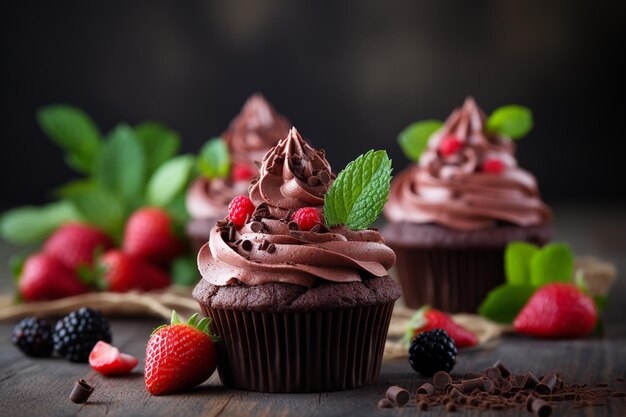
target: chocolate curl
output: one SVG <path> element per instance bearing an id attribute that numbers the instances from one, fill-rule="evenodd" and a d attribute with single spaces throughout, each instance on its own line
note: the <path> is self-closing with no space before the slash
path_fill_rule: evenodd
<path id="1" fill-rule="evenodd" d="M 476 379 L 471 379 L 462 381 L 461 385 L 462 389 L 462 392 L 466 394 L 470 393 L 476 389 L 483 391 L 485 390 L 484 384 L 484 380 L 480 378 L 474 378 Z"/>
<path id="2" fill-rule="evenodd" d="M 386 398 L 382 398 L 378 403 L 378 408 L 393 408 L 394 404 L 388 399 Z"/>
<path id="3" fill-rule="evenodd" d="M 418 396 L 419 395 L 431 395 L 435 393 L 435 388 L 432 384 L 428 383 L 425 383 L 419 387 L 417 391 Z"/>
<path id="4" fill-rule="evenodd" d="M 79 404 L 86 403 L 88 399 L 93 392 L 95 387 L 90 386 L 84 379 L 80 379 L 75 382 L 73 389 L 70 394 L 69 399 L 73 402 Z"/>
<path id="5" fill-rule="evenodd" d="M 528 389 L 536 387 L 539 383 L 538 379 L 532 372 L 528 372 L 526 378 L 524 389 Z"/>
<path id="6" fill-rule="evenodd" d="M 387 389 L 386 396 L 390 401 L 399 406 L 403 406 L 407 404 L 409 400 L 409 394 L 407 390 L 398 386 L 392 386 Z"/>
<path id="7" fill-rule="evenodd" d="M 557 377 L 555 372 L 551 372 L 543 377 L 539 384 L 535 387 L 535 391 L 543 395 L 549 395 L 554 389 L 556 385 L 557 381 Z"/>
<path id="8" fill-rule="evenodd" d="M 438 371 L 433 377 L 432 382 L 433 380 L 433 385 L 436 389 L 443 390 L 449 384 L 451 384 L 452 380 L 451 376 L 446 372 L 444 371 Z"/>
<path id="9" fill-rule="evenodd" d="M 511 373 L 510 372 L 502 362 L 501 360 L 497 360 L 492 367 L 497 368 L 500 370 L 501 375 L 503 378 L 507 378 Z"/>

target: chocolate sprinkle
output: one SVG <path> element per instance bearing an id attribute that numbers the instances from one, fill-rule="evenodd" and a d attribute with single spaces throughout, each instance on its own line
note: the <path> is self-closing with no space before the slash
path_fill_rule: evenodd
<path id="1" fill-rule="evenodd" d="M 75 383 L 69 397 L 72 402 L 79 404 L 86 403 L 88 399 L 93 392 L 95 388 L 91 386 L 83 379 L 78 379 Z"/>

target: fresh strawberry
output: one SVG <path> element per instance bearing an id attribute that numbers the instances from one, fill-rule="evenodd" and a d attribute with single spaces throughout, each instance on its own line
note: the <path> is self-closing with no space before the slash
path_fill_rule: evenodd
<path id="1" fill-rule="evenodd" d="M 108 290 L 116 292 L 126 292 L 132 290 L 148 291 L 163 288 L 169 286 L 171 282 L 170 277 L 160 269 L 139 258 L 114 249 L 107 252 L 100 260 L 100 265 Z"/>
<path id="2" fill-rule="evenodd" d="M 42 253 L 38 253 L 28 257 L 22 267 L 18 277 L 18 289 L 21 296 L 25 301 L 37 301 L 52 300 L 82 294 L 89 291 L 88 287 L 82 283 L 74 273 L 58 259 L 48 254 Z"/>
<path id="3" fill-rule="evenodd" d="M 574 285 L 566 283 L 552 283 L 538 289 L 527 302 L 513 322 L 514 327 L 517 332 L 539 337 L 552 338 L 573 338 L 587 336 L 594 328 L 597 321 L 597 311 L 593 300 Z"/>
<path id="4" fill-rule="evenodd" d="M 405 336 L 405 340 L 408 345 L 417 334 L 435 329 L 443 329 L 454 341 L 458 348 L 474 346 L 479 342 L 475 334 L 463 327 L 453 321 L 452 318 L 443 312 L 430 307 L 431 306 L 424 306 L 415 313 L 411 319 Z"/>
<path id="5" fill-rule="evenodd" d="M 103 341 L 98 341 L 92 350 L 89 356 L 89 363 L 94 370 L 106 376 L 119 375 L 124 375 L 130 373 L 134 367 L 138 364 L 138 359 L 129 354 L 121 353 L 119 349 Z"/>
<path id="6" fill-rule="evenodd" d="M 247 218 L 251 217 L 255 209 L 255 207 L 249 197 L 243 196 L 237 196 L 230 201 L 228 208 L 229 218 L 236 226 L 240 227 L 244 225 Z"/>
<path id="7" fill-rule="evenodd" d="M 125 228 L 123 246 L 124 252 L 137 257 L 151 262 L 157 265 L 166 265 L 181 253 L 184 249 L 182 241 L 173 233 L 173 224 L 169 214 L 164 209 L 153 207 L 140 208 L 132 214 L 128 220 Z"/>
<path id="8" fill-rule="evenodd" d="M 152 334 L 147 344 L 145 359 L 145 382 L 147 390 L 154 395 L 165 394 L 192 388 L 208 379 L 216 369 L 217 361 L 217 352 L 215 342 L 217 338 L 210 333 L 210 318 L 204 318 L 196 323 L 198 317 L 197 313 L 191 316 L 187 324 L 181 323 L 175 311 L 172 311 L 171 325 L 164 325 L 157 328 Z"/>
<path id="9" fill-rule="evenodd" d="M 79 266 L 91 267 L 93 265 L 94 255 L 99 250 L 104 251 L 110 248 L 113 244 L 111 240 L 105 233 L 98 229 L 88 225 L 77 223 L 70 223 L 60 227 L 48 238 L 43 247 L 43 252 L 55 257 L 73 271 L 77 270 Z"/>
<path id="10" fill-rule="evenodd" d="M 231 174 L 233 181 L 248 181 L 254 176 L 254 172 L 251 167 L 247 164 L 243 163 L 235 163 L 232 168 Z"/>
<path id="11" fill-rule="evenodd" d="M 315 225 L 323 223 L 321 217 L 319 213 L 315 208 L 311 207 L 305 207 L 297 210 L 292 216 L 292 221 L 295 221 L 298 225 L 299 229 L 303 231 L 310 231 Z"/>

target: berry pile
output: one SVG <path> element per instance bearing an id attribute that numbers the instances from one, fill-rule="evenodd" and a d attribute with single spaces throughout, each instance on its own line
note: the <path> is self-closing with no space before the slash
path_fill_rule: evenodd
<path id="1" fill-rule="evenodd" d="M 107 319 L 99 311 L 85 307 L 70 313 L 58 321 L 53 330 L 49 323 L 41 319 L 33 317 L 24 319 L 16 325 L 13 331 L 12 341 L 19 349 L 29 356 L 42 357 L 48 357 L 54 352 L 67 359 L 74 362 L 86 362 L 90 353 L 98 341 L 110 342 L 112 337 Z"/>

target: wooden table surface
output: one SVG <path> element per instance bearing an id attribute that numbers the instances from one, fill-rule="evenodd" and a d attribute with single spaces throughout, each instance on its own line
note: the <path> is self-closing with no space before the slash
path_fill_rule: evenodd
<path id="1" fill-rule="evenodd" d="M 447 414 L 441 407 L 418 413 L 412 403 L 404 408 L 379 410 L 376 406 L 388 386 L 398 384 L 414 392 L 425 379 L 413 372 L 405 360 L 384 361 L 379 381 L 372 386 L 348 391 L 316 394 L 266 394 L 226 389 L 222 387 L 216 374 L 207 382 L 189 392 L 159 397 L 150 396 L 144 388 L 141 365 L 135 373 L 127 377 L 103 378 L 83 364 L 73 364 L 61 359 L 32 359 L 25 356 L 10 344 L 10 335 L 14 322 L 0 323 L 0 415 L 5 416 L 219 416 L 406 416 L 422 413 L 433 416 Z M 618 377 L 626 377 L 626 281 L 619 278 L 610 295 L 608 308 L 604 311 L 605 335 L 601 337 L 569 341 L 545 341 L 516 337 L 507 337 L 481 348 L 461 353 L 454 374 L 480 370 L 500 359 L 513 371 L 540 374 L 557 368 L 570 383 L 614 383 Z M 619 271 L 626 271 L 626 208 L 557 207 L 556 239 L 570 242 L 577 254 L 595 255 L 616 263 Z M 121 350 L 142 358 L 149 332 L 161 322 L 142 319 L 113 319 L 112 326 L 115 343 Z M 567 402 L 556 404 L 554 416 L 626 416 L 626 399 L 618 398 L 610 401 L 609 405 L 575 409 Z M 70 402 L 68 396 L 75 380 L 82 377 L 96 386 L 88 404 L 80 406 Z M 467 412 L 452 415 L 529 416 L 528 412 L 512 411 Z M 2 263 L 19 249 L 1 244 L 0 259 Z M 0 281 L 2 292 L 10 291 L 12 285 L 5 268 Z"/>

